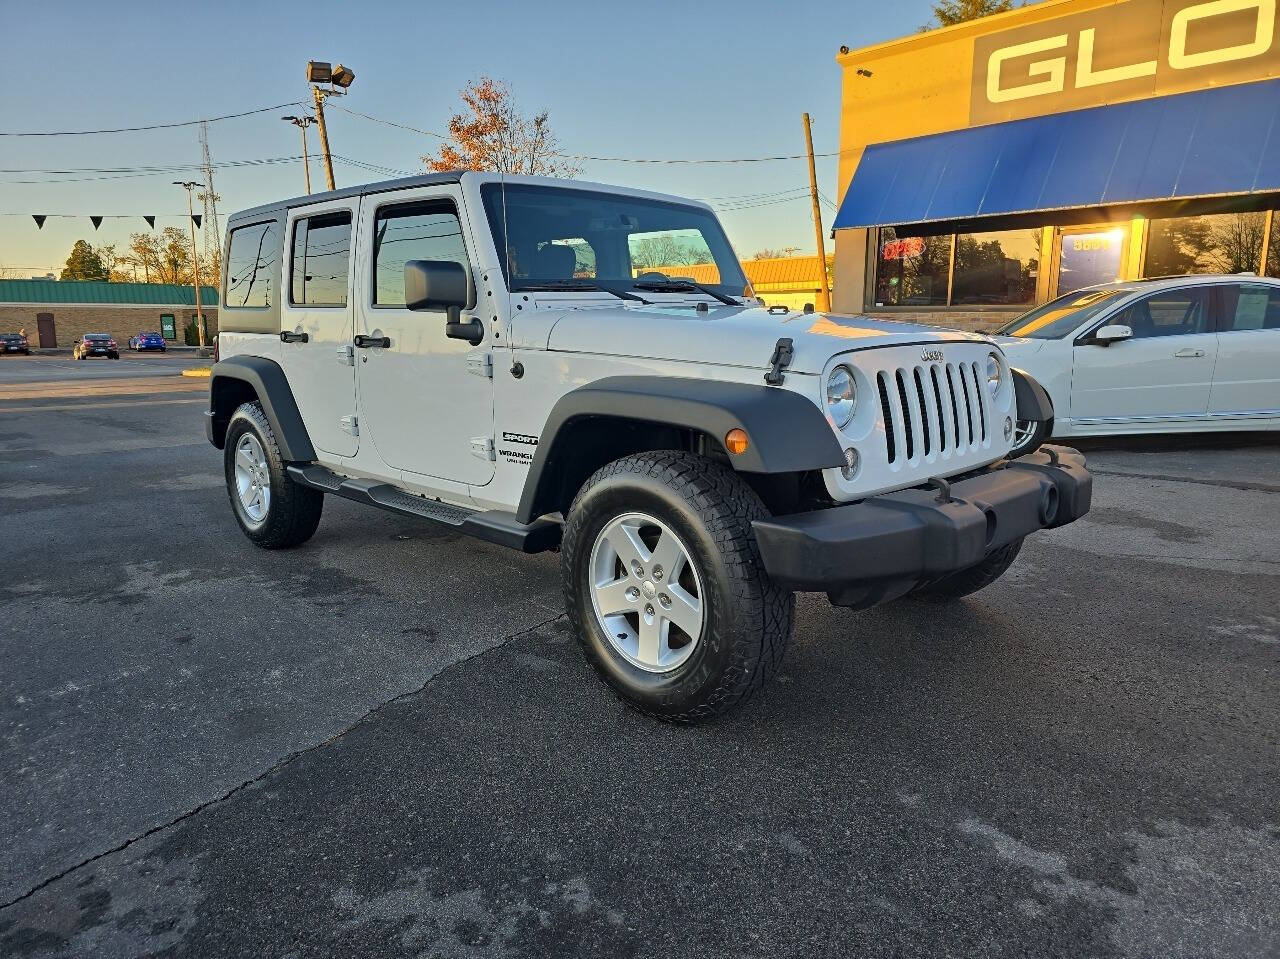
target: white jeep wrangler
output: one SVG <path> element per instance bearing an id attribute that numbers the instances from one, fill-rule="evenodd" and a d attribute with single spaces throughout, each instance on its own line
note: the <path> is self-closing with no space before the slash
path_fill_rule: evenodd
<path id="1" fill-rule="evenodd" d="M 213 368 L 206 434 L 223 455 L 231 505 L 244 534 L 263 548 L 296 547 L 315 533 L 326 493 L 450 525 L 460 532 L 528 552 L 560 548 L 567 613 L 589 661 L 620 696 L 647 713 L 672 721 L 700 721 L 736 707 L 776 672 L 793 629 L 794 591 L 823 591 L 835 605 L 861 608 L 914 591 L 954 598 L 991 584 L 1012 563 L 1026 534 L 1073 521 L 1089 509 L 1092 480 L 1077 452 L 1051 447 L 1007 462 L 1016 420 L 1046 420 L 1051 414 L 1044 392 L 983 336 L 863 318 L 762 308 L 712 210 L 694 201 L 594 184 L 465 172 L 415 177 L 282 201 L 237 214 L 228 221 L 218 361 Z"/>

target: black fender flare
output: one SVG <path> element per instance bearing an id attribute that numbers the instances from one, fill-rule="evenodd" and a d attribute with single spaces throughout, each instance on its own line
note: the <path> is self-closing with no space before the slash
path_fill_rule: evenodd
<path id="1" fill-rule="evenodd" d="M 238 381 L 247 384 L 254 392 L 275 435 L 282 459 L 288 462 L 313 462 L 316 455 L 285 373 L 278 363 L 260 356 L 235 356 L 215 363 L 211 370 L 210 395 L 207 430 L 210 441 L 219 449 L 224 446 L 227 423 L 235 408 L 219 401 L 220 393 L 226 389 L 229 381 Z"/>
<path id="2" fill-rule="evenodd" d="M 1016 403 L 1016 420 L 1021 421 L 1047 422 L 1052 420 L 1054 415 L 1052 402 L 1047 392 L 1034 378 L 1024 371 L 1011 367 Z"/>
<path id="3" fill-rule="evenodd" d="M 608 377 L 569 391 L 557 401 L 545 422 L 517 510 L 517 518 L 524 524 L 558 508 L 555 465 L 559 457 L 572 454 L 564 439 L 573 423 L 595 417 L 671 426 L 705 434 L 723 448 L 724 438 L 731 429 L 740 428 L 748 434 L 749 446 L 743 453 L 729 456 L 729 463 L 738 471 L 750 473 L 787 473 L 845 466 L 844 452 L 831 426 L 815 402 L 798 393 L 775 387 L 678 377 L 636 375 Z"/>

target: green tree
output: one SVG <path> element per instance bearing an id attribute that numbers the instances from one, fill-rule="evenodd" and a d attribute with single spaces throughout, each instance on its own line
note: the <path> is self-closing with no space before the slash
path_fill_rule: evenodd
<path id="1" fill-rule="evenodd" d="M 77 240 L 61 273 L 61 280 L 109 281 L 111 273 L 104 265 L 98 252 L 86 240 Z"/>
<path id="2" fill-rule="evenodd" d="M 939 0 L 933 6 L 934 23 L 928 25 L 925 29 L 948 26 L 1011 10 L 1014 6 L 1013 0 Z"/>

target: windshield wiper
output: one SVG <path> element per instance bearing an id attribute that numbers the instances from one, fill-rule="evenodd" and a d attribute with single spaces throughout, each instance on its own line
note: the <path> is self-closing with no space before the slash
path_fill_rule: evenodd
<path id="1" fill-rule="evenodd" d="M 582 282 L 567 280 L 562 281 L 548 280 L 520 286 L 520 291 L 579 291 L 588 292 L 599 291 L 611 294 L 621 299 L 640 302 L 649 306 L 652 302 L 632 293 L 600 284 L 599 282 Z"/>
<path id="2" fill-rule="evenodd" d="M 744 305 L 736 300 L 711 288 L 687 279 L 670 279 L 666 280 L 648 280 L 638 281 L 632 284 L 637 289 L 649 290 L 657 292 L 701 292 L 712 297 L 722 303 L 731 306 L 739 306 Z"/>

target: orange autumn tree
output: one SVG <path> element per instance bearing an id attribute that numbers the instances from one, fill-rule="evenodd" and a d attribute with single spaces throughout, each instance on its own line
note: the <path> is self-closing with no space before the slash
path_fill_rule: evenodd
<path id="1" fill-rule="evenodd" d="M 551 129 L 547 110 L 528 118 L 520 112 L 508 83 L 483 76 L 460 91 L 465 111 L 454 114 L 448 124 L 451 141 L 443 144 L 438 154 L 421 157 L 428 170 L 438 172 L 458 169 L 565 177 L 575 177 L 582 171 L 573 161 L 561 155 L 558 141 Z"/>

